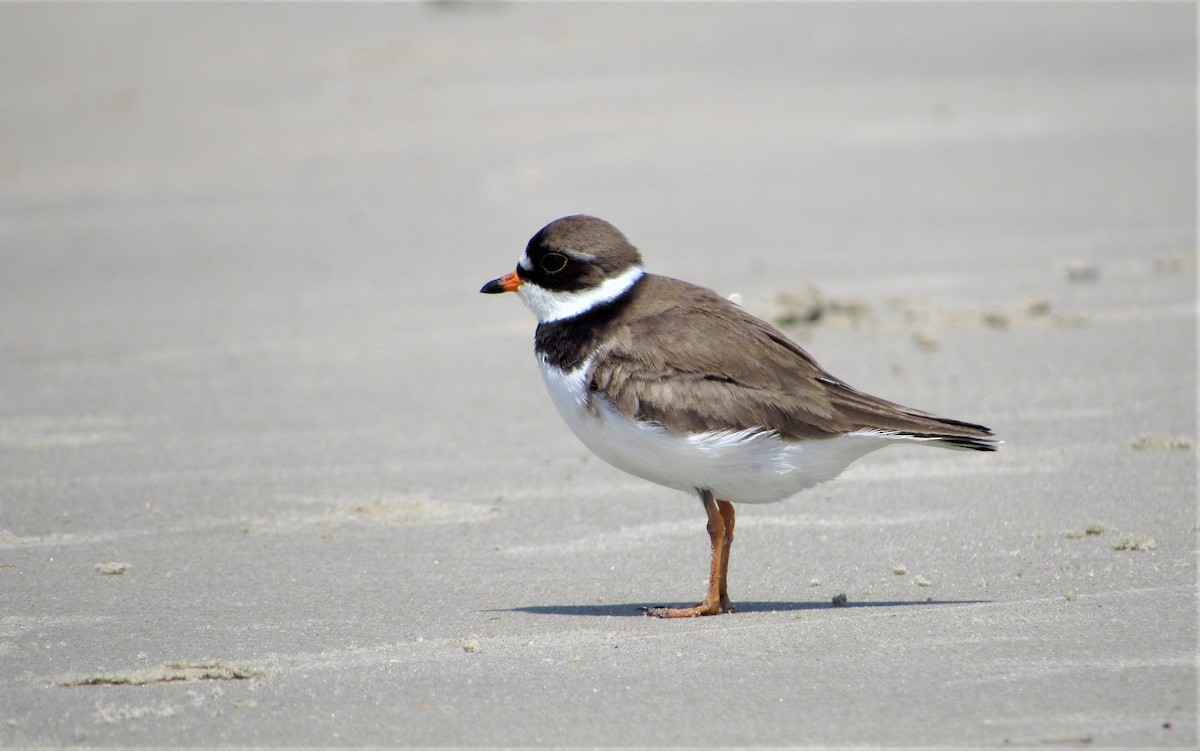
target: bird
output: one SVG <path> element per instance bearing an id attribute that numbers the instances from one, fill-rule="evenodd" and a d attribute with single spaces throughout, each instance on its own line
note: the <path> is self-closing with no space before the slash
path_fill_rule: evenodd
<path id="1" fill-rule="evenodd" d="M 516 293 L 537 319 L 534 348 L 542 379 L 562 419 L 584 445 L 607 463 L 639 478 L 698 496 L 706 513 L 711 555 L 705 599 L 693 606 L 643 607 L 645 614 L 665 619 L 732 613 L 727 577 L 736 516 L 734 504 L 774 503 L 838 476 L 850 463 L 875 450 L 895 444 L 914 443 L 960 450 L 995 451 L 1001 443 L 986 426 L 939 416 L 864 393 L 824 370 L 810 354 L 770 324 L 710 289 L 645 271 L 640 251 L 611 223 L 582 213 L 557 219 L 535 233 L 513 271 L 482 285 L 481 294 Z"/>

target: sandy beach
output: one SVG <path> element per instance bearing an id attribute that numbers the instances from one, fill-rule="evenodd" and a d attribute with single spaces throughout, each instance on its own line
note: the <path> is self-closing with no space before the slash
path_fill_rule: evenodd
<path id="1" fill-rule="evenodd" d="M 0 676 L 0 747 L 791 748 L 1196 748 L 1197 738 L 1196 8 L 1192 4 L 485 4 L 0 4 Z M 781 503 L 741 508 L 729 582 L 737 613 L 669 622 L 644 617 L 640 607 L 694 602 L 703 593 L 709 549 L 697 499 L 626 476 L 592 456 L 563 425 L 546 395 L 531 351 L 535 320 L 514 296 L 480 296 L 480 285 L 511 270 L 530 236 L 549 220 L 580 212 L 609 219 L 641 249 L 649 270 L 712 287 L 780 326 L 842 380 L 891 400 L 992 427 L 1005 444 L 996 455 L 901 447 L 869 455 L 836 480 Z"/>

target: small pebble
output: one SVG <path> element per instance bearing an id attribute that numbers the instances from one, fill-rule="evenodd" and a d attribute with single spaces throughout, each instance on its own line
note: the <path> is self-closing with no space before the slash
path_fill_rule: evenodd
<path id="1" fill-rule="evenodd" d="M 924 332 L 917 332 L 913 334 L 913 342 L 920 348 L 929 351 L 936 350 L 939 346 L 938 340 L 933 336 Z"/>
<path id="2" fill-rule="evenodd" d="M 1005 313 L 1000 311 L 988 311 L 983 314 L 982 319 L 985 325 L 994 328 L 1007 328 L 1010 322 L 1009 316 Z"/>
<path id="3" fill-rule="evenodd" d="M 1092 263 L 1088 263 L 1079 261 L 1075 261 L 1068 264 L 1065 269 L 1066 277 L 1073 282 L 1090 282 L 1098 280 L 1101 274 L 1099 265 Z"/>
<path id="4" fill-rule="evenodd" d="M 1030 301 L 1026 308 L 1026 313 L 1032 317 L 1039 317 L 1049 315 L 1051 308 L 1050 301 L 1043 299 Z"/>

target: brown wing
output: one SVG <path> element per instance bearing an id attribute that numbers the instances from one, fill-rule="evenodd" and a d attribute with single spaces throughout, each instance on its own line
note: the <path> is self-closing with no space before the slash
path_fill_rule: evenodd
<path id="1" fill-rule="evenodd" d="M 988 428 L 935 416 L 862 393 L 824 371 L 810 355 L 776 329 L 708 290 L 665 277 L 651 277 L 637 304 L 636 313 L 620 321 L 616 335 L 595 355 L 589 375 L 589 388 L 606 396 L 620 412 L 660 424 L 673 432 L 700 432 L 713 429 L 741 430 L 756 428 L 774 430 L 787 439 L 823 438 L 869 428 L 946 441 L 955 448 L 991 449 Z"/>

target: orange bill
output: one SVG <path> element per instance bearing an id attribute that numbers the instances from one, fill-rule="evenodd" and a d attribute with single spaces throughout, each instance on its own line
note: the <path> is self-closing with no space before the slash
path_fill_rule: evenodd
<path id="1" fill-rule="evenodd" d="M 489 281 L 481 288 L 480 292 L 491 294 L 516 291 L 521 285 L 521 280 L 515 270 L 499 278 Z"/>

